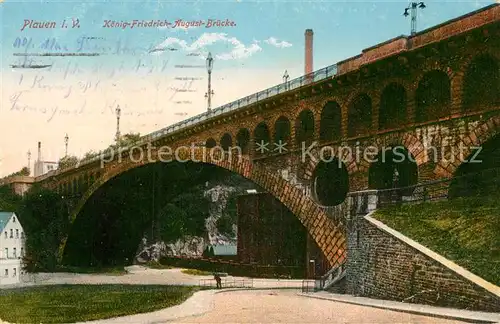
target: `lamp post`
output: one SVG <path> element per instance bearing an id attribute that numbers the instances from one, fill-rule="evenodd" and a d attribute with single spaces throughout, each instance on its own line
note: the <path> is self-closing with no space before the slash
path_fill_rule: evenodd
<path id="1" fill-rule="evenodd" d="M 69 137 L 67 133 L 66 134 L 64 139 L 65 141 L 65 156 L 69 155 L 68 154 L 68 147 Z"/>
<path id="2" fill-rule="evenodd" d="M 30 160 L 31 162 L 31 153 L 29 149 L 27 153 L 28 163 L 28 169 L 32 168 L 31 167 L 30 164 L 31 166 Z"/>
<path id="3" fill-rule="evenodd" d="M 206 60 L 206 64 L 208 75 L 208 92 L 205 94 L 205 98 L 207 98 L 207 111 L 210 111 L 211 109 L 211 98 L 214 93 L 212 89 L 211 88 L 211 75 L 213 68 L 213 59 L 211 53 L 209 52 Z"/>
<path id="4" fill-rule="evenodd" d="M 285 90 L 288 90 L 288 83 L 289 75 L 286 69 L 283 76 L 283 81 L 285 84 Z"/>
<path id="5" fill-rule="evenodd" d="M 416 34 L 417 24 L 417 10 L 418 8 L 422 9 L 426 8 L 426 5 L 422 2 L 411 2 L 405 10 L 403 14 L 406 18 L 409 14 L 410 16 L 409 10 L 411 13 L 411 35 L 415 35 Z"/>
<path id="6" fill-rule="evenodd" d="M 120 138 L 120 122 L 121 110 L 119 105 L 117 105 L 116 112 L 117 122 L 115 138 L 116 143 L 119 144 Z"/>

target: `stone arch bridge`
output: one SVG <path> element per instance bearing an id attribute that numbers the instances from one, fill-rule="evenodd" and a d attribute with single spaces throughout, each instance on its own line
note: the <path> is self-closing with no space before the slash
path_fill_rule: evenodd
<path id="1" fill-rule="evenodd" d="M 177 148 L 195 146 L 194 153 L 184 150 L 179 154 L 186 159 L 197 157 L 242 175 L 266 189 L 284 204 L 301 220 L 332 266 L 343 262 L 346 257 L 345 239 L 342 221 L 328 214 L 329 206 L 340 205 L 348 192 L 392 187 L 393 170 L 399 166 L 380 167 L 355 153 L 369 150 L 376 155 L 389 148 L 400 147 L 412 162 L 400 170 L 406 175 L 402 181 L 407 185 L 452 177 L 468 155 L 488 141 L 497 141 L 500 128 L 500 5 L 491 6 L 408 37 L 402 36 L 364 50 L 361 54 L 299 79 L 299 86 L 292 81 L 264 91 L 144 137 L 136 146 L 144 149 L 148 146 Z M 148 161 L 133 162 L 138 156 L 134 151 L 126 150 L 107 159 L 103 167 L 99 157 L 82 161 L 78 167 L 51 172 L 34 180 L 75 200 L 73 220 L 86 201 L 103 183 L 127 170 L 144 165 Z M 236 146 L 241 150 L 241 155 L 226 153 Z M 206 148 L 220 147 L 213 155 L 208 154 Z M 152 149 L 152 157 L 158 157 L 158 149 Z M 321 158 L 331 160 L 336 163 L 323 162 Z"/>

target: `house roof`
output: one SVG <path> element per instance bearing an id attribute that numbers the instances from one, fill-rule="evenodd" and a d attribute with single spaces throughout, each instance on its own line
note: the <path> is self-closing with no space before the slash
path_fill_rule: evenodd
<path id="1" fill-rule="evenodd" d="M 215 255 L 237 255 L 237 246 L 235 245 L 212 245 L 211 247 L 213 248 L 214 254 Z"/>
<path id="2" fill-rule="evenodd" d="M 5 226 L 9 221 L 10 219 L 14 214 L 14 212 L 0 212 L 0 233 L 2 232 Z"/>

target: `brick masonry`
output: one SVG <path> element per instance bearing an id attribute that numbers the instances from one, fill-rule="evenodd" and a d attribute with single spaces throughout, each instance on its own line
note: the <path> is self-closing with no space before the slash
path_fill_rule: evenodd
<path id="1" fill-rule="evenodd" d="M 315 82 L 218 116 L 151 141 L 155 147 L 167 146 L 173 149 L 213 139 L 219 144 L 224 136 L 236 145 L 237 134 L 243 130 L 249 134 L 250 152 L 241 163 L 221 162 L 214 163 L 240 174 L 268 190 L 299 218 L 332 264 L 340 262 L 345 258 L 344 238 L 342 225 L 329 217 L 313 198 L 311 188 L 312 178 L 323 148 L 340 155 L 349 173 L 349 192 L 367 189 L 369 162 L 350 153 L 372 146 L 377 150 L 394 145 L 404 145 L 415 159 L 418 166 L 418 182 L 452 176 L 459 165 L 458 146 L 481 145 L 500 131 L 500 111 L 498 103 L 478 104 L 472 112 L 461 109 L 466 71 L 477 55 L 487 54 L 499 62 L 500 58 L 500 6 L 493 6 L 486 10 L 463 18 L 463 29 L 458 28 L 457 22 L 451 22 L 410 38 L 399 38 L 366 50 L 355 58 L 339 63 L 339 75 L 334 78 Z M 76 216 L 87 200 L 103 183 L 125 171 L 149 162 L 130 162 L 130 154 L 125 154 L 121 163 L 111 162 L 101 168 L 99 161 L 69 170 L 58 170 L 55 175 L 45 175 L 36 179 L 44 185 L 79 200 L 72 215 Z M 450 99 L 443 109 L 448 115 L 416 123 L 418 91 L 422 81 L 432 70 L 448 76 Z M 258 156 L 252 148 L 255 139 L 254 132 L 258 125 L 264 123 L 271 139 L 275 137 L 276 121 L 281 117 L 287 118 L 290 124 L 287 151 L 281 153 L 269 152 Z M 383 107 L 381 101 L 384 91 L 391 83 L 404 87 L 406 99 L 405 109 L 407 118 L 398 123 L 396 128 L 382 128 L 379 122 L 379 114 L 389 107 Z M 340 138 L 331 141 L 320 139 L 323 109 L 331 102 L 337 102 L 339 109 L 335 112 L 340 118 Z M 354 105 L 362 97 L 370 100 L 369 123 L 354 136 L 349 135 L 350 121 Z M 309 139 L 320 143 L 306 155 L 295 139 L 304 122 L 299 117 L 304 110 L 309 110 L 314 128 Z M 455 156 L 455 161 L 440 159 L 436 164 L 429 160 L 429 146 L 438 148 L 437 156 Z"/>
<path id="2" fill-rule="evenodd" d="M 480 285 L 456 273 L 446 266 L 374 224 L 368 220 L 361 214 L 354 213 L 347 229 L 348 244 L 348 251 L 346 285 L 346 293 L 354 295 L 382 299 L 465 309 L 479 311 L 500 312 L 500 288 L 490 284 L 496 292 L 489 291 Z"/>
<path id="3" fill-rule="evenodd" d="M 345 261 L 345 239 L 343 233 L 343 229 L 322 210 L 318 208 L 313 200 L 297 187 L 291 185 L 279 175 L 268 171 L 258 164 L 253 164 L 246 157 L 233 155 L 219 151 L 219 154 L 204 148 L 199 148 L 192 151 L 182 149 L 179 153 L 179 159 L 190 160 L 213 164 L 239 174 L 252 181 L 266 190 L 284 204 L 290 211 L 294 213 L 304 225 L 321 250 L 330 252 L 325 254 L 329 263 L 332 267 Z M 104 170 L 103 174 L 86 191 L 71 214 L 71 223 L 75 220 L 78 214 L 92 194 L 101 186 L 110 179 L 126 171 L 137 167 L 139 163 L 128 160 L 120 162 L 116 161 L 109 164 Z M 150 163 L 167 157 L 157 155 L 158 151 L 152 149 Z M 62 260 L 67 237 L 60 246 L 59 259 Z M 330 247 L 336 247 L 333 251 Z M 144 165 L 145 161 L 139 164 Z"/>

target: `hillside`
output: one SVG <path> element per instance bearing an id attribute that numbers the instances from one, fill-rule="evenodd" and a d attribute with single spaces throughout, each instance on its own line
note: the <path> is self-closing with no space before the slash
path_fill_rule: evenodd
<path id="1" fill-rule="evenodd" d="M 447 201 L 397 206 L 375 211 L 374 217 L 412 239 L 458 264 L 475 274 L 496 285 L 500 285 L 500 202 L 497 197 L 476 197 L 472 198 L 458 198 Z"/>

